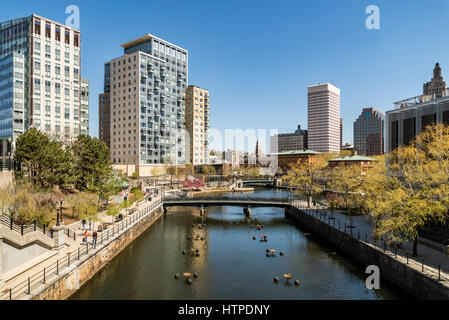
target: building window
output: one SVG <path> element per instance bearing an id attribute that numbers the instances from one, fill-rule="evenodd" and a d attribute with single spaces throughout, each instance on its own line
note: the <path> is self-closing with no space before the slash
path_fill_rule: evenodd
<path id="1" fill-rule="evenodd" d="M 35 21 L 34 29 L 35 33 L 36 34 L 40 35 L 41 33 L 40 27 L 41 25 L 40 21 Z"/>
<path id="2" fill-rule="evenodd" d="M 57 26 L 55 29 L 55 37 L 56 41 L 60 41 L 61 39 L 61 34 L 60 27 Z"/>
<path id="3" fill-rule="evenodd" d="M 71 32 L 67 31 L 65 33 L 65 38 L 64 40 L 65 44 L 70 44 L 70 33 Z"/>
<path id="4" fill-rule="evenodd" d="M 51 25 L 47 23 L 46 24 L 46 29 L 45 27 L 46 31 L 45 32 L 46 38 L 51 38 Z"/>

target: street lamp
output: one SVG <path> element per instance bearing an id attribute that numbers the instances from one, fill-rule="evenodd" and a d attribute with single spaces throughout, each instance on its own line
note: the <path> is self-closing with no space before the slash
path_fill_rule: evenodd
<path id="1" fill-rule="evenodd" d="M 62 224 L 63 220 L 63 199 L 60 199 L 60 221 Z"/>
<path id="2" fill-rule="evenodd" d="M 10 138 L 12 137 L 8 138 L 8 143 L 7 147 L 8 155 L 8 170 L 11 171 L 11 145 L 12 139 Z"/>
<path id="3" fill-rule="evenodd" d="M 60 203 L 58 200 L 56 209 L 57 211 L 57 221 L 56 226 L 60 226 L 59 215 L 59 209 Z"/>

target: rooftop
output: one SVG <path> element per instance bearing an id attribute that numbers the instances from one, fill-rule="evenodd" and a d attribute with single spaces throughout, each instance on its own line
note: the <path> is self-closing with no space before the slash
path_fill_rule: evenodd
<path id="1" fill-rule="evenodd" d="M 162 42 L 169 44 L 174 47 L 182 51 L 187 52 L 187 50 L 178 46 L 175 45 L 167 41 L 150 34 L 147 34 L 143 36 L 125 43 L 120 46 L 125 49 L 132 46 L 145 42 L 151 39 L 156 39 Z"/>
<path id="2" fill-rule="evenodd" d="M 351 156 L 347 156 L 342 158 L 338 158 L 329 160 L 329 162 L 340 161 L 378 161 L 378 160 L 371 158 L 358 155 L 353 155 Z"/>
<path id="3" fill-rule="evenodd" d="M 287 151 L 275 154 L 278 155 L 294 155 L 298 154 L 311 155 L 318 155 L 323 154 L 323 153 L 311 150 L 290 150 L 292 151 Z"/>
<path id="4" fill-rule="evenodd" d="M 444 99 L 444 100 L 448 100 L 449 96 L 449 88 L 447 88 L 443 93 L 443 97 L 441 98 L 436 98 L 434 94 L 421 95 L 414 97 L 402 100 L 394 103 L 394 110 L 386 111 L 388 112 L 395 111 L 399 109 L 416 107 L 420 105 L 423 105 L 427 103 L 434 102 Z"/>

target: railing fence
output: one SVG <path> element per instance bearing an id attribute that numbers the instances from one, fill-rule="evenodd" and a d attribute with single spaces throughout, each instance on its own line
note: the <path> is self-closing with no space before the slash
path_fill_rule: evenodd
<path id="1" fill-rule="evenodd" d="M 116 235 L 130 228 L 144 217 L 155 214 L 155 210 L 162 204 L 162 200 L 159 200 L 150 204 L 141 210 L 129 215 L 127 219 L 121 221 L 112 228 L 113 229 L 108 228 L 98 233 L 97 241 L 96 245 L 92 244 L 86 243 L 72 252 L 68 252 L 65 256 L 57 260 L 50 265 L 43 268 L 26 279 L 13 287 L 5 289 L 0 293 L 0 300 L 15 300 L 23 298 L 26 295 L 30 295 L 33 290 L 45 283 L 54 276 L 59 275 L 60 271 L 80 260 L 85 256 L 96 251 L 97 245 L 103 245 L 113 240 Z M 73 237 L 76 241 L 76 233 L 68 229 L 67 234 L 69 237 Z"/>

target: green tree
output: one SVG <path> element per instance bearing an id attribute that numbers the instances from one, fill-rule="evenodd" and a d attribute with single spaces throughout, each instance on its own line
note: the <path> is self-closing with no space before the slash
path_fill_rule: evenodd
<path id="1" fill-rule="evenodd" d="M 344 202 L 344 206 L 350 217 L 350 224 L 352 227 L 352 217 L 360 211 L 362 206 L 361 202 L 363 198 L 362 196 L 363 192 L 362 187 L 365 181 L 366 175 L 362 173 L 360 165 L 355 164 L 353 165 L 344 165 L 334 168 L 330 172 L 328 186 L 335 193 L 343 198 Z"/>
<path id="2" fill-rule="evenodd" d="M 69 150 L 63 149 L 63 146 L 58 142 L 53 140 L 43 146 L 39 157 L 39 161 L 42 165 L 39 175 L 40 180 L 45 187 L 50 188 L 56 185 L 65 190 L 71 189 L 75 180 L 73 177 L 73 159 Z"/>
<path id="3" fill-rule="evenodd" d="M 211 175 L 215 175 L 216 173 L 216 171 L 214 167 L 210 165 L 206 165 L 208 166 L 204 166 L 202 171 L 205 176 L 205 177 L 204 181 L 206 182 L 207 181 L 207 177 Z"/>
<path id="4" fill-rule="evenodd" d="M 42 169 L 46 164 L 42 162 L 42 152 L 50 142 L 50 138 L 42 132 L 34 128 L 32 128 L 19 136 L 16 142 L 16 147 L 14 151 L 14 159 L 22 164 L 22 170 L 26 171 L 27 178 L 35 184 L 39 183 L 39 175 Z M 23 172 L 16 172 L 14 176 L 19 177 L 23 176 Z"/>
<path id="5" fill-rule="evenodd" d="M 320 193 L 324 190 L 323 177 L 323 171 L 326 166 L 326 162 L 323 157 L 318 156 L 314 159 L 309 161 L 298 160 L 297 164 L 291 164 L 290 166 L 291 170 L 286 179 L 291 187 L 299 187 L 296 189 L 298 193 L 307 197 L 308 208 L 310 208 L 312 196 Z"/>
<path id="6" fill-rule="evenodd" d="M 413 240 L 413 256 L 418 254 L 417 247 L 420 229 L 432 223 L 445 223 L 447 219 L 449 189 L 448 185 L 449 151 L 449 128 L 441 123 L 430 127 L 421 134 L 409 145 L 397 147 L 388 157 L 388 186 L 383 190 L 377 207 L 373 208 L 373 214 L 381 218 L 375 231 L 378 237 L 385 237 L 391 242 L 398 242 L 404 240 Z"/>
<path id="7" fill-rule="evenodd" d="M 170 177 L 170 182 L 171 188 L 173 185 L 173 176 L 176 176 L 177 174 L 177 167 L 173 165 L 165 165 L 165 171 Z"/>
<path id="8" fill-rule="evenodd" d="M 109 180 L 113 178 L 114 173 L 110 159 L 110 154 L 109 150 L 103 142 L 97 138 L 93 138 L 86 135 L 80 135 L 72 145 L 72 151 L 74 155 L 75 163 L 74 173 L 75 177 L 75 185 L 77 189 L 98 194 L 104 199 L 108 193 L 110 193 L 115 186 L 108 183 Z"/>
<path id="9" fill-rule="evenodd" d="M 120 206 L 116 206 L 118 205 L 114 206 L 109 206 L 106 212 L 108 216 L 112 216 L 114 221 L 114 219 L 120 212 Z"/>

